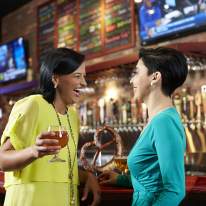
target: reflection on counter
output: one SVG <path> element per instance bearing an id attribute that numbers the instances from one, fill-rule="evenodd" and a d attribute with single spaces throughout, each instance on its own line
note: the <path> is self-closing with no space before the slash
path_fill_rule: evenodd
<path id="1" fill-rule="evenodd" d="M 206 177 L 205 177 L 186 176 L 186 196 L 181 203 L 180 206 L 205 206 L 206 200 Z M 101 189 L 101 201 L 100 206 L 116 205 L 121 206 L 131 205 L 132 195 L 134 190 L 130 188 L 120 187 L 102 186 Z M 91 201 L 91 197 L 90 195 L 89 201 L 85 202 L 86 203 L 81 202 L 80 206 L 87 206 Z M 80 197 L 81 195 L 83 190 L 80 186 Z"/>

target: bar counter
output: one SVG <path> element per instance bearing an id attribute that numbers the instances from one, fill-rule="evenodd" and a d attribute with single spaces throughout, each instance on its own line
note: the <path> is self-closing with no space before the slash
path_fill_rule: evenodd
<path id="1" fill-rule="evenodd" d="M 205 206 L 206 204 L 206 176 L 186 176 L 186 196 L 180 205 L 181 206 Z M 110 206 L 114 205 L 123 206 L 129 206 L 131 205 L 133 189 L 120 187 L 102 186 L 101 189 L 102 194 L 101 195 L 102 197 L 101 206 Z M 85 203 L 80 206 L 85 206 L 89 204 Z"/>
<path id="2" fill-rule="evenodd" d="M 206 176 L 186 176 L 186 196 L 180 205 L 181 206 L 205 206 L 206 204 Z M 131 202 L 132 198 L 133 189 L 129 188 L 117 187 L 105 186 L 101 186 L 101 193 L 102 200 L 100 206 L 109 206 L 113 205 L 124 206 L 129 206 Z M 3 187 L 3 177 L 4 177 L 2 172 L 0 172 L 0 196 L 1 198 L 0 205 L 3 205 L 3 200 L 5 192 L 5 191 Z M 88 201 L 80 204 L 82 205 L 80 206 L 88 206 L 88 202 L 90 202 L 90 201 L 92 197 L 90 196 Z M 80 188 L 80 193 L 82 193 L 82 188 Z"/>

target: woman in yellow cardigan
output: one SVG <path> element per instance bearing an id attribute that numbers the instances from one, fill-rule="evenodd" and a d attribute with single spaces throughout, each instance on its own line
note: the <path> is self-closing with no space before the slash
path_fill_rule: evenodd
<path id="1" fill-rule="evenodd" d="M 5 171 L 5 187 L 6 189 L 5 206 L 66 206 L 79 205 L 77 188 L 79 181 L 85 183 L 84 193 L 82 199 L 85 200 L 90 189 L 93 193 L 93 199 L 92 206 L 98 205 L 100 198 L 99 193 L 100 189 L 95 177 L 91 174 L 84 171 L 78 170 L 77 157 L 77 151 L 79 128 L 79 122 L 77 113 L 75 109 L 72 105 L 78 101 L 81 95 L 80 89 L 86 86 L 85 77 L 85 68 L 84 55 L 78 53 L 72 50 L 65 48 L 59 48 L 51 51 L 47 54 L 42 64 L 40 74 L 40 88 L 41 94 L 29 96 L 18 101 L 14 106 L 10 115 L 8 123 L 4 131 L 1 139 L 0 160 L 0 169 Z M 69 140 L 67 146 L 61 149 L 58 144 L 58 140 L 47 138 L 52 133 L 47 131 L 49 125 L 55 125 L 64 126 L 68 132 Z M 65 162 L 49 162 L 53 155 L 58 153 L 59 158 L 66 160 Z"/>

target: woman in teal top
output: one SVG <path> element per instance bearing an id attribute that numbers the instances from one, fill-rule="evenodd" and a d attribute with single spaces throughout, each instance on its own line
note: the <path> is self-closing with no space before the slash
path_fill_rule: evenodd
<path id="1" fill-rule="evenodd" d="M 183 54 L 173 49 L 165 48 L 157 48 L 155 49 L 141 49 L 137 66 L 131 81 L 134 90 L 134 94 L 137 99 L 142 99 L 147 106 L 149 118 L 148 123 L 141 133 L 137 141 L 133 147 L 128 157 L 128 165 L 130 172 L 130 177 L 117 174 L 113 172 L 109 172 L 102 174 L 99 178 L 101 184 L 110 183 L 111 185 L 115 183 L 119 185 L 126 186 L 132 185 L 134 189 L 133 200 L 132 206 L 177 206 L 184 197 L 185 193 L 184 153 L 186 148 L 186 141 L 184 129 L 180 117 L 172 103 L 171 96 L 176 88 L 183 84 L 186 78 L 188 72 L 186 60 Z"/>

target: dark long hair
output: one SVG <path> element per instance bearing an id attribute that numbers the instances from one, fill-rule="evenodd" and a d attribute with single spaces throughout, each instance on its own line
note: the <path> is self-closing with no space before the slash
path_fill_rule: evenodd
<path id="1" fill-rule="evenodd" d="M 73 73 L 74 71 L 78 69 L 80 65 L 84 62 L 85 58 L 85 56 L 71 49 L 65 48 L 59 48 L 51 50 L 47 53 L 42 63 L 40 70 L 40 93 L 43 95 L 44 99 L 51 103 L 54 101 L 55 95 L 55 89 L 52 80 L 52 76 L 53 74 L 64 75 Z"/>

